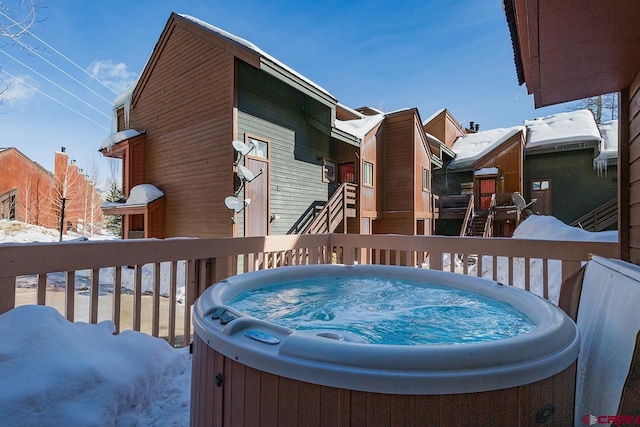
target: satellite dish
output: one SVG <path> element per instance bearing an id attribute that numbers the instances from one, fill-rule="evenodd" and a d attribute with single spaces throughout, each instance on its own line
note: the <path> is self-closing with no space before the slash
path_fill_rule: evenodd
<path id="1" fill-rule="evenodd" d="M 255 180 L 255 175 L 249 169 L 244 166 L 240 165 L 237 165 L 237 173 L 240 178 L 249 182 L 251 182 L 254 178 Z"/>
<path id="2" fill-rule="evenodd" d="M 234 140 L 233 142 L 232 140 L 232 145 L 235 150 L 243 156 L 247 155 L 253 148 L 253 146 L 251 147 L 238 140 Z"/>
<path id="3" fill-rule="evenodd" d="M 514 192 L 511 197 L 512 201 L 518 210 L 522 210 L 526 208 L 527 204 L 524 198 L 518 192 Z"/>
<path id="4" fill-rule="evenodd" d="M 234 196 L 230 196 L 225 198 L 225 202 L 224 202 L 227 208 L 234 211 L 235 212 L 239 212 L 243 210 L 245 206 L 245 202 L 246 202 L 247 206 L 251 200 L 245 201 L 244 201 Z"/>

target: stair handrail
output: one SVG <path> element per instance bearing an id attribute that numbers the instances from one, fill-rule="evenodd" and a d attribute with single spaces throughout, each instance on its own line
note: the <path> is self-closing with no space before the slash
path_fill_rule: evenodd
<path id="1" fill-rule="evenodd" d="M 466 212 L 461 229 L 460 237 L 466 237 L 469 233 L 469 229 L 470 221 L 474 214 L 475 213 L 474 209 L 474 195 L 470 195 L 469 201 L 468 203 Z"/>
<path id="2" fill-rule="evenodd" d="M 325 204 L 315 217 L 302 232 L 301 234 L 330 233 L 334 231 L 331 226 L 333 218 L 340 216 L 343 222 L 346 217 L 345 213 L 350 204 L 356 205 L 355 194 L 357 186 L 352 183 L 342 183 Z"/>
<path id="3" fill-rule="evenodd" d="M 579 227 L 589 231 L 601 231 L 598 226 L 598 224 L 615 217 L 617 222 L 617 197 L 608 201 L 569 224 L 571 226 L 579 226 Z"/>
<path id="4" fill-rule="evenodd" d="M 491 199 L 486 221 L 483 233 L 483 237 L 491 237 L 493 233 L 493 220 L 495 215 L 496 199 L 496 193 L 492 193 Z"/>

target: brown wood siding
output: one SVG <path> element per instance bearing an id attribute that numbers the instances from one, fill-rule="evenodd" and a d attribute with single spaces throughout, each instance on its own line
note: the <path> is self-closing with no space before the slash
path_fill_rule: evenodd
<path id="1" fill-rule="evenodd" d="M 149 69 L 145 70 L 143 83 L 134 95 L 134 102 L 130 116 L 131 128 L 146 129 L 144 169 L 145 182 L 154 184 L 165 193 L 165 236 L 221 237 L 233 235 L 228 212 L 223 199 L 233 193 L 233 171 L 234 152 L 231 146 L 233 131 L 234 57 L 222 47 L 209 42 L 182 25 L 168 28 L 152 61 Z"/>
<path id="2" fill-rule="evenodd" d="M 549 378 L 530 384 L 494 391 L 448 395 L 412 395 L 384 394 L 341 389 L 298 381 L 260 371 L 220 355 L 195 334 L 194 339 L 190 425 L 194 427 L 219 425 L 242 426 L 308 425 L 313 426 L 356 425 L 448 426 L 472 425 L 477 426 L 498 426 L 537 425 L 536 416 L 544 405 L 554 405 L 554 413 L 544 426 L 573 426 L 573 404 L 575 377 L 575 363 L 563 371 Z M 216 374 L 222 374 L 222 383 L 216 387 Z"/>
<path id="3" fill-rule="evenodd" d="M 371 131 L 363 141 L 360 152 L 361 160 L 356 162 L 357 175 L 359 176 L 358 181 L 360 188 L 360 206 L 359 210 L 362 217 L 377 218 L 380 214 L 382 207 L 382 199 L 384 196 L 384 181 L 385 177 L 383 156 L 382 154 L 385 143 L 385 127 L 384 123 Z M 362 179 L 362 170 L 364 161 L 374 164 L 373 186 L 364 186 Z"/>
<path id="4" fill-rule="evenodd" d="M 423 219 L 432 218 L 431 195 L 431 154 L 428 148 L 428 144 L 417 115 L 414 115 L 414 138 L 413 136 L 415 157 L 414 168 L 414 213 L 415 219 Z M 423 169 L 428 170 L 429 178 L 428 190 L 423 189 Z M 426 234 L 430 236 L 431 232 L 430 227 L 426 230 Z"/>
<path id="5" fill-rule="evenodd" d="M 386 117 L 386 124 L 384 158 L 384 170 L 385 174 L 384 185 L 384 213 L 402 211 L 413 212 L 414 186 L 414 157 L 413 142 L 414 138 L 413 125 L 414 113 L 409 114 L 399 114 Z"/>
<path id="6" fill-rule="evenodd" d="M 518 192 L 524 195 L 523 186 L 524 173 L 523 140 L 523 134 L 520 132 L 512 137 L 498 148 L 482 158 L 474 165 L 474 170 L 492 167 L 498 167 L 499 171 L 498 182 L 496 188 L 496 193 L 509 193 Z M 500 179 L 501 175 L 505 179 Z"/>
<path id="7" fill-rule="evenodd" d="M 620 200 L 628 200 L 628 205 L 627 212 L 620 215 L 626 215 L 628 219 L 628 232 L 621 227 L 621 234 L 626 234 L 622 241 L 628 239 L 628 257 L 629 261 L 635 264 L 640 264 L 640 74 L 639 72 L 628 90 L 628 133 L 625 131 L 624 138 L 621 131 L 619 145 L 624 144 L 628 141 L 628 148 L 624 156 L 628 156 L 628 170 L 624 172 L 628 175 L 628 188 L 624 188 L 625 182 L 622 178 L 619 183 L 621 187 L 619 191 L 628 193 L 620 196 Z M 624 221 L 620 221 L 621 226 L 626 222 L 626 217 Z M 621 171 L 621 178 L 625 175 Z M 620 161 L 621 166 L 626 166 Z M 625 126 L 624 122 L 619 125 Z M 621 117 L 621 119 L 626 119 L 626 117 Z M 623 210 L 626 207 L 622 205 Z M 628 135 L 628 138 L 623 139 Z"/>

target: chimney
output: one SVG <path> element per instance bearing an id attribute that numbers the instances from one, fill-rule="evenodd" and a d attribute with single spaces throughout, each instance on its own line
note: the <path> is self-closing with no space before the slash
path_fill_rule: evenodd
<path id="1" fill-rule="evenodd" d="M 479 124 L 476 123 L 475 126 L 475 128 L 474 128 L 477 133 L 479 130 Z"/>
<path id="2" fill-rule="evenodd" d="M 474 130 L 474 123 L 475 123 L 474 121 L 470 121 L 470 129 L 473 130 Z"/>
<path id="3" fill-rule="evenodd" d="M 65 153 L 66 148 L 64 147 L 65 146 L 61 147 L 61 152 L 64 153 Z"/>

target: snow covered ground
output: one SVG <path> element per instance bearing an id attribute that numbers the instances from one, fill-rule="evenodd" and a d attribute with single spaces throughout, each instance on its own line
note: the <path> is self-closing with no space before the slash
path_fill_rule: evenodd
<path id="1" fill-rule="evenodd" d="M 5 426 L 66 426 L 71 425 L 94 426 L 107 426 L 188 425 L 189 417 L 191 357 L 186 349 L 173 349 L 164 340 L 129 330 L 113 336 L 114 324 L 109 320 L 94 325 L 81 322 L 70 323 L 53 308 L 29 305 L 19 307 L 0 316 L 0 391 L 0 425 Z M 529 217 L 517 230 L 514 237 L 561 240 L 617 241 L 617 232 L 591 233 L 567 226 L 553 217 Z M 0 221 L 0 242 L 57 241 L 57 234 Z M 489 275 L 491 271 L 483 271 L 483 275 Z"/>

